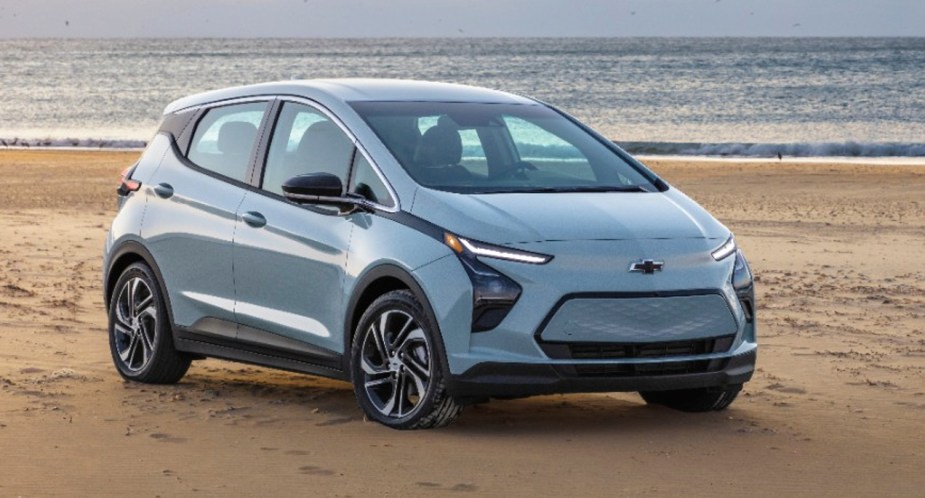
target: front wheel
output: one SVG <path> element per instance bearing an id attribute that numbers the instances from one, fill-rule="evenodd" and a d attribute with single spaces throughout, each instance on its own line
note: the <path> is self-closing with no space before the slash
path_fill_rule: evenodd
<path id="1" fill-rule="evenodd" d="M 190 357 L 178 352 L 174 347 L 166 306 L 153 272 L 146 264 L 138 262 L 131 265 L 122 273 L 116 284 L 110 301 L 109 320 L 109 339 L 112 358 L 119 373 L 126 379 L 147 383 L 162 384 L 176 383 L 184 376 L 191 363 Z"/>
<path id="2" fill-rule="evenodd" d="M 639 393 L 644 400 L 649 404 L 663 405 L 683 412 L 699 412 L 718 411 L 727 408 L 736 398 L 742 387 L 741 383 L 723 387 L 660 391 L 644 391 Z"/>
<path id="3" fill-rule="evenodd" d="M 405 289 L 386 293 L 374 301 L 364 313 L 354 334 L 351 356 L 351 371 L 355 394 L 359 404 L 369 418 L 394 429 L 421 429 L 441 427 L 450 424 L 461 412 L 462 408 L 446 391 L 442 363 L 442 348 L 435 325 L 431 323 L 421 304 L 413 294 Z"/>

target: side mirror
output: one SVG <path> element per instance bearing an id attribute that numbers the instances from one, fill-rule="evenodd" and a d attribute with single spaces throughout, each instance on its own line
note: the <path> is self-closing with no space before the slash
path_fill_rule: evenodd
<path id="1" fill-rule="evenodd" d="M 282 186 L 284 197 L 293 202 L 303 204 L 314 204 L 338 206 L 342 207 L 351 204 L 350 200 L 343 197 L 343 185 L 339 177 L 328 173 L 312 173 L 293 177 L 285 181 Z"/>

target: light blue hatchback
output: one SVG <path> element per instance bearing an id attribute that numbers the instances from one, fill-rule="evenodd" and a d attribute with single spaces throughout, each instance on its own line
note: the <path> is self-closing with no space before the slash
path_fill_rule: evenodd
<path id="1" fill-rule="evenodd" d="M 526 97 L 474 87 L 410 81 L 347 79 L 279 82 L 220 90 L 184 98 L 167 106 L 160 129 L 137 163 L 124 173 L 119 190 L 119 210 L 105 244 L 104 276 L 111 352 L 119 373 L 127 379 L 155 383 L 176 383 L 196 358 L 217 357 L 352 381 L 358 402 L 368 417 L 395 429 L 439 427 L 455 419 L 466 404 L 502 397 L 568 392 L 639 391 L 645 401 L 688 411 L 719 410 L 729 405 L 753 372 L 756 356 L 754 292 L 750 268 L 729 231 L 698 205 L 605 138 L 556 108 Z"/>

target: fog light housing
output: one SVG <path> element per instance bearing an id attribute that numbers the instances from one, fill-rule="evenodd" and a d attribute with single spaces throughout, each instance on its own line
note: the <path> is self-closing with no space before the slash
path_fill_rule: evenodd
<path id="1" fill-rule="evenodd" d="M 460 257 L 461 262 L 469 277 L 473 288 L 473 299 L 472 332 L 482 332 L 495 328 L 505 318 L 519 298 L 522 290 L 518 284 L 508 277 L 474 258 Z"/>

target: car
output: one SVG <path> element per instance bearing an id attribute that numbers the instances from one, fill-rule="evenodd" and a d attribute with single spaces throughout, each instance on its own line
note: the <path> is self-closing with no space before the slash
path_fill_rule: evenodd
<path id="1" fill-rule="evenodd" d="M 334 79 L 274 82 L 211 91 L 179 99 L 166 107 L 159 129 L 136 163 L 123 173 L 118 189 L 118 209 L 106 238 L 103 265 L 110 348 L 115 367 L 123 378 L 146 383 L 178 383 L 194 360 L 213 357 L 351 381 L 359 406 L 368 418 L 397 430 L 443 427 L 458 417 L 464 406 L 493 399 L 558 393 L 639 392 L 645 402 L 692 413 L 725 409 L 752 376 L 757 353 L 754 287 L 751 270 L 732 233 L 699 205 L 606 138 L 559 109 L 535 99 L 494 90 L 447 83 L 368 79 Z"/>

